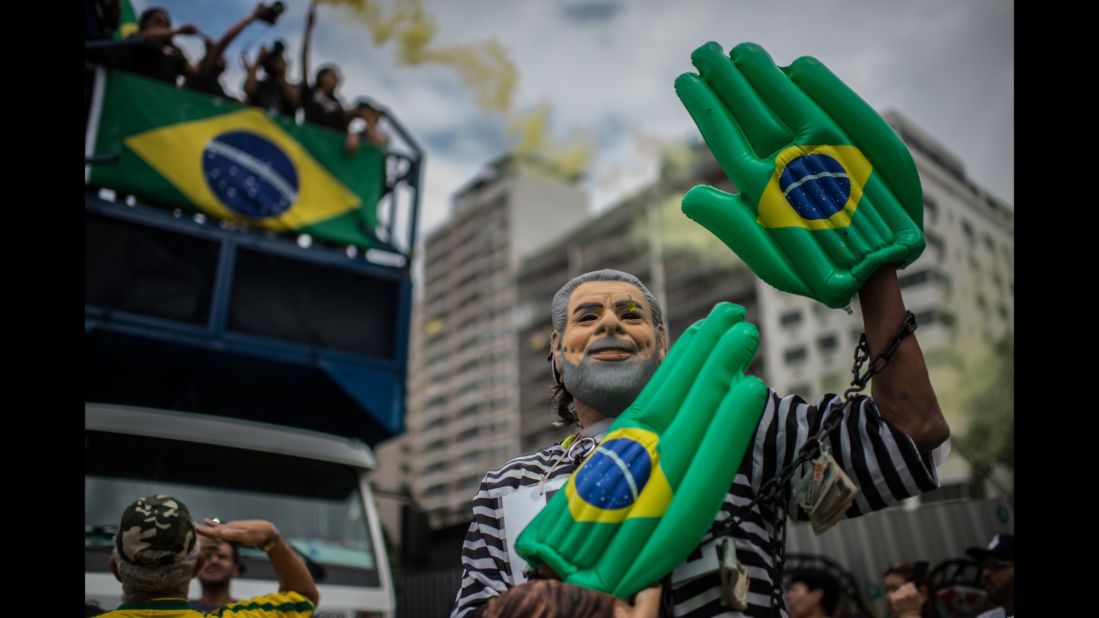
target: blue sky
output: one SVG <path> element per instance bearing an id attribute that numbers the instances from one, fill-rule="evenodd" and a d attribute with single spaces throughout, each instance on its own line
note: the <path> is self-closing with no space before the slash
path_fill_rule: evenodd
<path id="1" fill-rule="evenodd" d="M 876 109 L 895 109 L 961 158 L 972 181 L 1014 204 L 1014 5 L 1002 0 L 923 0 L 915 3 L 890 0 L 690 1 L 681 2 L 589 0 L 544 1 L 464 0 L 460 2 L 424 0 L 423 6 L 438 27 L 437 45 L 463 45 L 498 40 L 519 71 L 513 109 L 523 112 L 548 103 L 551 134 L 560 140 L 582 131 L 596 146 L 585 185 L 592 197 L 591 210 L 600 211 L 655 177 L 658 151 L 664 146 L 699 134 L 672 89 L 676 75 L 691 70 L 690 51 L 712 39 L 727 49 L 743 40 L 760 43 L 781 66 L 804 54 L 818 57 Z M 392 45 L 372 46 L 369 29 L 341 8 L 323 5 L 319 9 L 311 64 L 338 63 L 345 77 L 340 93 L 346 102 L 367 94 L 390 108 L 428 150 L 421 229 L 428 232 L 448 217 L 450 194 L 511 145 L 504 116 L 481 109 L 453 71 L 443 66 L 401 67 Z M 249 27 L 226 54 L 231 67 L 222 82 L 230 93 L 240 93 L 240 53 L 281 36 L 289 45 L 292 79 L 300 78 L 297 58 L 307 0 L 285 0 L 288 9 L 274 29 L 260 22 Z M 190 21 L 215 38 L 256 5 L 242 0 L 183 0 L 155 3 L 132 0 L 136 10 L 155 5 L 167 8 L 175 25 Z M 193 61 L 199 58 L 203 47 L 197 38 L 177 37 Z M 388 12 L 395 0 L 378 2 Z"/>

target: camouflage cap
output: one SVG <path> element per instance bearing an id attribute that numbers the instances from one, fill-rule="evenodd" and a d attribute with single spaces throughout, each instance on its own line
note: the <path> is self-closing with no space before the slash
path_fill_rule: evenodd
<path id="1" fill-rule="evenodd" d="M 169 496 L 157 495 L 140 498 L 126 508 L 121 517 L 115 537 L 115 543 L 120 557 L 129 563 L 141 566 L 164 566 L 179 563 L 190 554 L 196 542 L 195 528 L 187 507 L 181 502 Z"/>

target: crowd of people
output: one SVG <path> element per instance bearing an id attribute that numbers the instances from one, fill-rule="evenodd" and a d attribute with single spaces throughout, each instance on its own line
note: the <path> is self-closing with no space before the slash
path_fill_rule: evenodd
<path id="1" fill-rule="evenodd" d="M 1007 618 L 1015 614 L 1014 581 L 1014 535 L 997 533 L 986 547 L 969 547 L 964 552 L 977 566 L 977 580 L 951 581 L 932 577 L 934 571 L 927 561 L 904 560 L 890 565 L 883 573 L 881 582 L 886 610 L 885 618 L 950 618 L 954 616 L 967 616 L 971 618 Z M 834 618 L 861 615 L 850 603 L 839 614 L 844 594 L 839 580 L 827 571 L 820 569 L 799 569 L 787 576 L 786 604 L 790 618 Z M 958 586 L 967 587 L 977 585 L 984 589 L 985 597 L 971 606 L 966 601 L 956 604 Z"/>
<path id="2" fill-rule="evenodd" d="M 85 615 L 131 616 L 133 611 L 154 609 L 180 618 L 255 609 L 255 605 L 279 606 L 269 616 L 310 616 L 320 597 L 308 569 L 270 522 L 259 520 L 225 522 L 206 518 L 203 525 L 194 523 L 186 506 L 175 498 L 160 495 L 143 497 L 130 504 L 121 515 L 109 564 L 123 591 L 123 604 L 113 612 L 87 605 Z M 497 617 L 657 618 L 661 613 L 662 586 L 647 587 L 628 602 L 550 578 L 533 580 L 490 598 L 481 611 L 482 618 Z M 850 602 L 844 605 L 844 589 L 837 576 L 821 568 L 799 568 L 784 576 L 787 613 L 790 618 L 834 618 L 860 615 Z M 944 618 L 952 614 L 936 602 L 928 579 L 927 562 L 902 561 L 887 568 L 882 577 L 888 618 Z M 987 547 L 970 547 L 966 552 L 980 567 L 980 579 L 986 589 L 988 609 L 975 618 L 1007 618 L 1014 615 L 1014 535 L 998 533 Z M 231 581 L 246 571 L 239 554 L 240 545 L 255 545 L 267 553 L 279 582 L 279 590 L 267 596 L 244 600 L 234 599 L 230 589 Z M 199 579 L 201 597 L 184 601 L 191 578 Z"/>
<path id="3" fill-rule="evenodd" d="M 886 611 L 884 618 L 947 618 L 951 616 L 967 616 L 971 618 L 1007 618 L 1014 615 L 1014 558 L 1013 535 L 998 533 L 987 547 L 971 547 L 965 551 L 979 566 L 979 577 L 987 595 L 984 605 L 988 609 L 969 615 L 964 608 L 946 607 L 934 597 L 925 561 L 905 561 L 892 565 L 884 572 L 882 581 Z M 656 618 L 660 616 L 661 586 L 648 588 L 637 594 L 631 604 L 608 595 L 563 583 L 555 579 L 537 579 L 490 598 L 481 611 L 480 617 L 538 616 L 548 618 L 562 616 L 589 618 Z M 788 618 L 867 618 L 846 595 L 843 585 L 834 573 L 822 568 L 798 568 L 785 575 L 785 600 Z"/>
<path id="4" fill-rule="evenodd" d="M 290 77 L 286 42 L 277 39 L 269 46 L 262 44 L 252 59 L 246 51 L 241 53 L 241 62 L 245 72 L 242 103 L 259 107 L 272 114 L 277 114 L 346 134 L 344 151 L 354 155 L 364 142 L 385 149 L 390 139 L 380 125 L 386 114 L 384 108 L 369 97 L 360 97 L 351 105 L 345 104 L 338 92 L 342 79 L 339 67 L 331 63 L 322 66 L 310 77 L 310 54 L 316 17 L 316 4 L 311 2 L 307 15 L 300 52 L 301 80 L 295 83 Z M 175 26 L 167 10 L 159 7 L 148 8 L 139 15 L 137 30 L 126 36 L 127 52 L 116 67 L 184 88 L 223 98 L 237 100 L 223 87 L 222 78 L 227 68 L 226 49 L 244 30 L 257 21 L 273 24 L 284 11 L 281 1 L 268 5 L 261 3 L 215 39 L 190 22 Z M 200 60 L 192 63 L 175 39 L 180 36 L 202 37 L 204 52 Z M 114 1 L 98 12 L 106 21 L 118 19 Z"/>

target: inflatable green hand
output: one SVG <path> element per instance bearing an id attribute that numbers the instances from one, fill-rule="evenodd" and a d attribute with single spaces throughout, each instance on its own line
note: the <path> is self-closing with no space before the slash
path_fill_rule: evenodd
<path id="1" fill-rule="evenodd" d="M 738 44 L 727 57 L 719 44 L 710 42 L 695 50 L 691 59 L 699 74 L 681 74 L 675 81 L 675 89 L 720 165 L 741 193 L 731 195 L 707 186 L 693 187 L 683 199 L 683 212 L 707 228 L 738 254 L 759 277 L 780 290 L 813 298 L 834 308 L 847 306 L 864 281 L 883 264 L 896 263 L 902 267 L 914 261 L 924 249 L 921 185 L 917 170 L 907 149 L 888 124 L 867 104 L 816 59 L 803 56 L 787 67 L 778 68 L 764 49 L 753 43 Z"/>
<path id="2" fill-rule="evenodd" d="M 625 598 L 655 583 L 681 563 L 695 549 L 717 513 L 751 440 L 764 406 L 767 388 L 758 378 L 744 374 L 758 347 L 758 330 L 745 320 L 745 308 L 729 303 L 719 303 L 705 320 L 692 325 L 679 339 L 637 400 L 613 422 L 596 451 L 580 466 L 516 540 L 515 549 L 533 568 L 546 563 L 565 581 Z"/>

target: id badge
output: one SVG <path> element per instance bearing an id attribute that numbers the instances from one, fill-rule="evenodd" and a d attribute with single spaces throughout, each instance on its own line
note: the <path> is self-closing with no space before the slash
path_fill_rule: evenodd
<path id="1" fill-rule="evenodd" d="M 528 581 L 523 572 L 529 568 L 528 563 L 516 553 L 514 544 L 520 533 L 546 505 L 548 499 L 565 484 L 569 477 L 565 475 L 548 481 L 541 487 L 537 484 L 519 489 L 502 497 L 501 504 L 503 515 L 503 533 L 506 542 L 513 586 Z"/>

